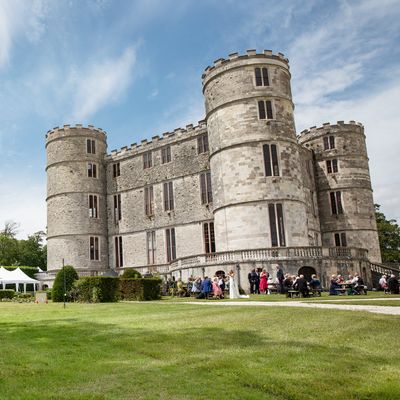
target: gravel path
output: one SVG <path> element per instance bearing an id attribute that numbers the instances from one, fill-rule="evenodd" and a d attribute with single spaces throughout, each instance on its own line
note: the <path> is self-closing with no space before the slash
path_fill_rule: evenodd
<path id="1" fill-rule="evenodd" d="M 400 315 L 400 307 L 381 306 L 363 305 L 328 304 L 309 302 L 310 303 L 296 301 L 286 302 L 261 302 L 255 301 L 249 302 L 245 301 L 235 302 L 236 301 L 228 302 L 216 302 L 185 302 L 180 304 L 206 305 L 215 306 L 213 305 L 222 306 L 252 306 L 275 307 L 292 307 L 309 308 L 332 309 L 355 311 L 365 311 L 379 314 L 396 315 Z"/>

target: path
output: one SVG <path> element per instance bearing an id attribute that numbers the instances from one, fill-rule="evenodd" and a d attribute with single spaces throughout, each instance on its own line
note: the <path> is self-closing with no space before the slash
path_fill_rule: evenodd
<path id="1" fill-rule="evenodd" d="M 365 311 L 379 314 L 396 315 L 400 315 L 400 307 L 383 306 L 363 305 L 328 304 L 309 302 L 292 301 L 288 302 L 268 302 L 254 301 L 248 302 L 249 301 L 216 302 L 205 302 L 188 302 L 180 303 L 178 304 L 208 305 L 215 306 L 213 305 L 222 306 L 253 306 L 276 307 L 292 307 L 309 308 L 332 309 L 355 311 Z"/>

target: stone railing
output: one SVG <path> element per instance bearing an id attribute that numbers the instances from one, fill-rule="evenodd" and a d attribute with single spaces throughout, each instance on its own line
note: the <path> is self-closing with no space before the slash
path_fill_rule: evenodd
<path id="1" fill-rule="evenodd" d="M 243 250 L 213 253 L 180 258 L 174 261 L 169 264 L 169 273 L 177 270 L 218 264 L 254 261 L 269 261 L 290 260 L 313 259 L 331 258 L 340 259 L 358 259 L 367 260 L 368 251 L 360 248 L 340 247 L 327 248 L 325 247 L 284 247 L 280 248 L 272 248 Z"/>
<path id="2" fill-rule="evenodd" d="M 397 276 L 400 272 L 400 270 L 397 268 L 386 265 L 375 263 L 370 263 L 370 267 L 372 272 L 375 272 L 382 275 L 384 274 L 386 275 L 390 275 L 393 273 L 397 274 Z"/>

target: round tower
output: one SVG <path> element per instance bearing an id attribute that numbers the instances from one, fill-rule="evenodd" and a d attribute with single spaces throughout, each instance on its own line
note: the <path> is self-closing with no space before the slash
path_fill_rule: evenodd
<path id="1" fill-rule="evenodd" d="M 368 161 L 367 151 L 363 125 L 352 121 L 346 123 L 339 121 L 334 125 L 327 123 L 319 128 L 314 127 L 302 132 L 299 138 L 299 142 L 313 151 L 315 155 L 316 177 L 320 215 L 322 242 L 324 246 L 356 247 L 368 249 L 370 261 L 381 263 L 381 259 Z"/>
<path id="2" fill-rule="evenodd" d="M 217 59 L 212 67 L 207 67 L 203 76 L 203 91 L 205 98 L 207 124 L 210 148 L 210 163 L 213 191 L 213 208 L 217 251 L 290 246 L 308 246 L 306 202 L 301 178 L 301 158 L 295 132 L 288 60 L 280 53 L 276 55 L 267 50 L 258 55 L 255 50 L 248 50 L 246 55 L 231 54 L 228 59 Z"/>
<path id="3" fill-rule="evenodd" d="M 61 128 L 55 128 L 47 133 L 46 138 L 47 170 L 47 243 L 48 271 L 56 271 L 62 268 L 62 259 L 67 264 L 74 266 L 80 274 L 95 274 L 108 268 L 108 253 L 106 203 L 106 176 L 104 164 L 104 156 L 107 148 L 105 132 L 90 125 L 86 127 L 79 125 L 73 126 L 65 125 Z"/>

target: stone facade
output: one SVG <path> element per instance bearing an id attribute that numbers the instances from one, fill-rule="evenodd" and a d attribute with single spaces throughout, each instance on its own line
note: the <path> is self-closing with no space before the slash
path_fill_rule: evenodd
<path id="1" fill-rule="evenodd" d="M 311 267 L 326 280 L 328 275 L 349 268 L 354 272 L 364 273 L 369 262 L 380 262 L 380 256 L 364 132 L 362 125 L 355 123 L 324 124 L 321 128 L 312 128 L 296 136 L 288 61 L 282 54 L 265 51 L 261 55 L 250 49 L 245 55 L 231 54 L 228 59 L 219 59 L 202 75 L 205 100 L 206 118 L 195 127 L 191 125 L 107 154 L 106 134 L 99 128 L 66 125 L 49 131 L 46 137 L 48 188 L 48 282 L 64 262 L 75 266 L 81 275 L 104 273 L 111 269 L 119 271 L 129 267 L 185 277 L 194 274 L 211 274 L 218 270 L 237 269 L 243 280 L 249 268 L 266 267 L 271 273 L 278 262 L 294 274 L 303 266 Z"/>

